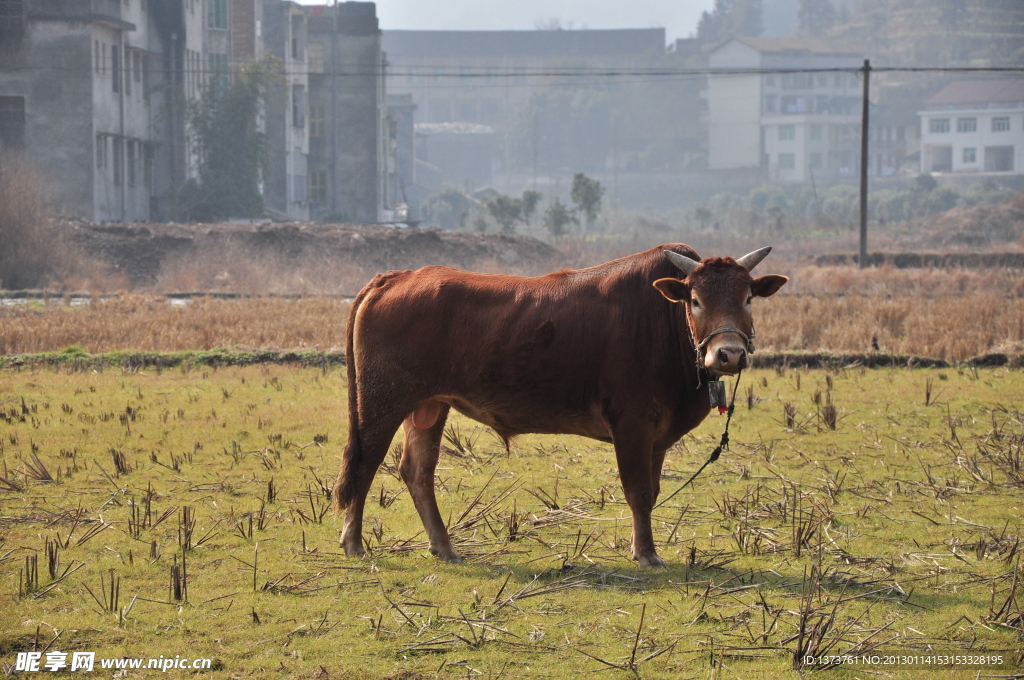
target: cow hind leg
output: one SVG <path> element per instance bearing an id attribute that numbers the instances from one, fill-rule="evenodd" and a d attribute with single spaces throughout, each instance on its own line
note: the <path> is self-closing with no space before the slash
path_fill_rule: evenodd
<path id="1" fill-rule="evenodd" d="M 461 556 L 454 549 L 438 508 L 435 493 L 434 477 L 439 455 L 441 441 L 450 406 L 436 401 L 431 401 L 419 406 L 403 423 L 405 442 L 399 471 L 409 490 L 415 506 L 429 538 L 431 553 L 444 560 L 452 562 L 462 562 Z"/>
<path id="2" fill-rule="evenodd" d="M 372 424 L 362 424 L 359 433 L 359 455 L 353 470 L 354 480 L 351 497 L 347 506 L 344 526 L 340 543 L 348 557 L 365 555 L 362 537 L 362 526 L 365 501 L 377 470 L 385 458 L 394 435 L 401 423 L 400 416 L 395 416 L 390 420 L 377 420 Z"/>

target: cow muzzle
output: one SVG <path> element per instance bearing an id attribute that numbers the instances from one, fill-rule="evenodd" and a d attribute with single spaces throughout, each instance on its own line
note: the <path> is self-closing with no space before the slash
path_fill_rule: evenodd
<path id="1" fill-rule="evenodd" d="M 706 353 L 704 360 L 705 367 L 711 372 L 719 376 L 732 376 L 747 367 L 748 359 L 746 348 L 730 343 L 718 343 Z"/>
<path id="2" fill-rule="evenodd" d="M 702 364 L 710 372 L 718 376 L 733 376 L 749 365 L 749 355 L 754 352 L 754 334 L 748 335 L 734 326 L 724 326 L 715 330 L 696 345 L 698 365 Z"/>

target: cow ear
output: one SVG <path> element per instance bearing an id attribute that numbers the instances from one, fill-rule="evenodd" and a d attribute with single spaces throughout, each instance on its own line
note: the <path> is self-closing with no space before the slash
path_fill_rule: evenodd
<path id="1" fill-rule="evenodd" d="M 784 285 L 788 282 L 788 277 L 777 275 L 766 275 L 753 280 L 751 288 L 752 295 L 756 297 L 769 297 L 773 295 Z"/>
<path id="2" fill-rule="evenodd" d="M 664 278 L 654 282 L 653 286 L 660 291 L 663 296 L 667 299 L 674 302 L 687 302 L 690 298 L 690 290 L 688 285 L 684 282 L 680 280 L 672 278 Z"/>

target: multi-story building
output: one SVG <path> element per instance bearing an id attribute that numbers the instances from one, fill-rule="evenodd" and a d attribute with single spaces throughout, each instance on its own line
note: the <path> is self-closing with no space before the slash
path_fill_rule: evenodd
<path id="1" fill-rule="evenodd" d="M 310 216 L 314 218 L 347 221 L 374 222 L 380 220 L 385 208 L 386 166 L 386 115 L 384 73 L 384 57 L 375 4 L 371 2 L 346 2 L 333 5 L 307 6 L 309 124 L 308 191 Z"/>
<path id="2" fill-rule="evenodd" d="M 807 181 L 811 177 L 854 176 L 858 174 L 862 83 L 855 70 L 861 66 L 861 56 L 858 52 L 842 50 L 824 40 L 756 38 L 734 38 L 712 50 L 708 56 L 709 67 L 715 72 L 708 77 L 709 167 L 713 169 L 760 168 L 770 181 L 791 182 Z"/>
<path id="3" fill-rule="evenodd" d="M 1002 79 L 952 82 L 925 102 L 924 110 L 919 112 L 921 124 L 921 172 L 985 173 L 1021 173 L 1024 169 L 1024 79 Z"/>
<path id="4" fill-rule="evenodd" d="M 48 198 L 61 211 L 103 220 L 148 220 L 153 182 L 155 152 L 160 143 L 153 120 L 155 114 L 152 94 L 162 76 L 158 59 L 165 47 L 148 11 L 140 3 L 115 0 L 4 0 L 0 5 L 0 141 L 7 147 L 24 150 L 38 164 L 51 191 Z"/>
<path id="5" fill-rule="evenodd" d="M 588 120 L 565 121 L 565 110 L 553 108 L 588 85 L 601 93 L 591 97 L 604 103 L 609 98 L 622 102 L 634 95 L 621 80 L 599 76 L 587 80 L 560 74 L 621 71 L 652 65 L 665 57 L 665 32 L 663 28 L 599 30 L 440 31 L 390 30 L 383 33 L 383 47 L 388 59 L 388 93 L 410 95 L 416 108 L 417 135 L 423 147 L 437 147 L 428 162 L 438 167 L 445 181 L 460 186 L 480 186 L 491 182 L 493 172 L 508 172 L 513 169 L 534 175 L 563 173 L 568 168 L 591 171 L 602 170 L 628 152 L 617 147 L 604 154 L 603 146 L 614 147 L 610 140 L 625 138 L 628 130 L 616 133 Z M 567 157 L 565 146 L 577 151 L 581 145 L 570 143 L 561 131 L 563 126 L 588 127 L 598 152 Z"/>
<path id="6" fill-rule="evenodd" d="M 271 53 L 280 59 L 285 69 L 284 97 L 270 97 L 259 124 L 269 137 L 270 163 L 262 182 L 266 204 L 273 214 L 298 219 L 332 216 L 371 222 L 379 220 L 386 204 L 383 160 L 387 143 L 382 56 L 374 3 L 346 2 L 330 7 L 307 7 L 283 0 L 0 0 L 0 152 L 21 151 L 43 172 L 50 203 L 63 212 L 96 221 L 177 220 L 185 183 L 197 179 L 197 157 L 188 137 L 188 110 L 216 82 L 227 82 L 242 64 Z M 316 23 L 317 41 L 307 48 L 308 25 Z M 307 163 L 312 139 L 315 163 Z"/>
<path id="7" fill-rule="evenodd" d="M 280 90 L 272 95 L 275 105 L 268 106 L 265 116 L 266 131 L 271 158 L 264 180 L 264 202 L 266 207 L 279 215 L 295 219 L 308 219 L 309 215 L 307 183 L 310 128 L 313 123 L 308 115 L 308 77 L 306 13 L 302 6 L 293 2 L 277 0 L 263 0 L 263 38 L 266 54 L 279 58 L 284 67 L 285 80 Z M 325 121 L 318 118 L 316 132 L 319 137 Z"/>

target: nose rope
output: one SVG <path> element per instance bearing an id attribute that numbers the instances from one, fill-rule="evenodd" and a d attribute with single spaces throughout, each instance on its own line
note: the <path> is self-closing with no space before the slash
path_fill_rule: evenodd
<path id="1" fill-rule="evenodd" d="M 753 342 L 757 334 L 752 331 L 749 336 L 741 330 L 733 326 L 722 326 L 709 334 L 699 343 L 695 344 L 695 349 L 697 352 L 698 362 L 702 363 L 704 358 L 706 346 L 714 336 L 726 333 L 735 333 L 741 336 L 745 340 L 747 352 L 752 354 L 756 350 Z"/>
<path id="2" fill-rule="evenodd" d="M 742 372 L 742 368 L 737 372 L 736 381 L 732 393 L 732 398 L 728 407 L 726 424 L 718 445 L 712 452 L 709 457 L 699 469 L 681 486 L 668 496 L 664 498 L 653 507 L 652 511 L 660 507 L 671 499 L 683 490 L 701 474 L 708 465 L 716 461 L 719 457 L 723 450 L 729 446 L 729 428 L 734 411 L 739 382 Z"/>
<path id="3" fill-rule="evenodd" d="M 694 342 L 698 380 L 697 388 L 699 389 L 702 384 L 701 376 L 705 370 L 705 354 L 706 346 L 715 335 L 727 333 L 735 333 L 741 336 L 745 341 L 748 354 L 753 354 L 756 349 L 754 341 L 757 337 L 752 324 L 751 326 L 751 333 L 749 336 L 741 330 L 733 326 L 721 326 L 709 334 L 699 343 Z"/>

